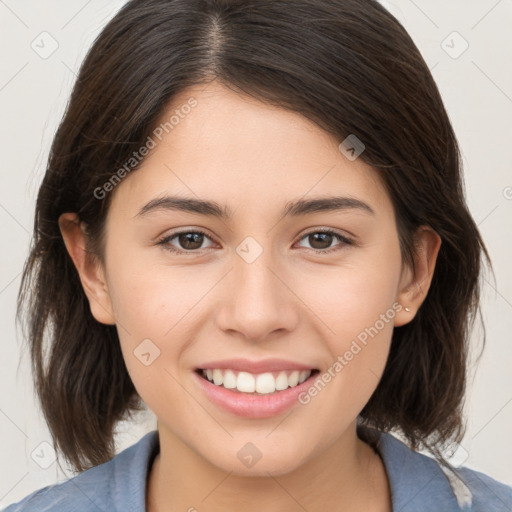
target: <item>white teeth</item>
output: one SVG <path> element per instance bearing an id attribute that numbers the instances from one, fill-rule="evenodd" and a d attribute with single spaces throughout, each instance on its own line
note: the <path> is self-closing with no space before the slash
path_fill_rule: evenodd
<path id="1" fill-rule="evenodd" d="M 278 390 L 284 390 L 288 388 L 288 378 L 285 372 L 280 372 L 275 382 L 275 389 Z"/>
<path id="2" fill-rule="evenodd" d="M 202 370 L 203 375 L 211 382 L 218 386 L 222 386 L 228 389 L 235 389 L 240 392 L 247 393 L 251 393 L 268 394 L 287 389 L 289 387 L 294 387 L 303 382 L 312 374 L 311 370 L 306 370 L 300 371 L 296 370 L 292 371 L 282 371 L 278 373 L 267 372 L 255 375 L 250 373 L 241 371 L 237 374 L 234 370 L 214 369 Z"/>
<path id="3" fill-rule="evenodd" d="M 290 387 L 294 387 L 298 384 L 299 376 L 299 372 L 294 370 L 288 378 L 288 382 Z"/>
<path id="4" fill-rule="evenodd" d="M 256 379 L 256 391 L 263 394 L 272 393 L 275 391 L 275 379 L 271 373 L 264 373 L 258 375 Z"/>
<path id="5" fill-rule="evenodd" d="M 221 385 L 223 382 L 223 375 L 222 371 L 218 369 L 214 369 L 213 372 L 213 380 L 214 384 L 219 385 Z"/>
<path id="6" fill-rule="evenodd" d="M 249 373 L 245 372 L 239 372 L 237 380 L 237 390 L 244 392 L 251 393 L 255 391 L 255 380 L 254 376 Z"/>
<path id="7" fill-rule="evenodd" d="M 305 381 L 309 376 L 311 372 L 306 370 L 304 370 L 300 372 L 298 383 L 301 383 Z"/>
<path id="8" fill-rule="evenodd" d="M 226 370 L 224 374 L 223 383 L 224 388 L 232 389 L 237 387 L 237 378 L 233 371 L 229 370 Z"/>

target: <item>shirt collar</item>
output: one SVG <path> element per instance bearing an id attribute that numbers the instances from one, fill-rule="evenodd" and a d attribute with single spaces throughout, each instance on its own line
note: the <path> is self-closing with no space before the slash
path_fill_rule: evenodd
<path id="1" fill-rule="evenodd" d="M 445 512 L 457 512 L 461 510 L 449 480 L 437 462 L 430 457 L 412 450 L 405 444 L 391 434 L 380 432 L 376 448 L 384 463 L 390 484 L 393 508 L 393 512 L 426 512 L 434 510 L 441 510 Z"/>

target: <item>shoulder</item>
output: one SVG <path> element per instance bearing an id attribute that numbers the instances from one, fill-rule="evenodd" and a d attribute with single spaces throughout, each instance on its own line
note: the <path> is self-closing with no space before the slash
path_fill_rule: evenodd
<path id="1" fill-rule="evenodd" d="M 393 505 L 393 510 L 400 510 L 404 512 L 425 512 L 435 510 L 443 510 L 443 512 L 512 512 L 512 487 L 498 481 L 485 474 L 466 467 L 455 468 L 451 471 L 441 467 L 432 457 L 411 450 L 405 443 L 388 433 L 381 433 L 376 447 L 384 462 L 390 483 Z"/>
<path id="2" fill-rule="evenodd" d="M 496 480 L 486 474 L 466 467 L 458 468 L 458 472 L 465 485 L 470 489 L 472 496 L 472 511 L 478 512 L 482 511 L 489 512 L 500 511 L 512 512 L 512 487 Z"/>
<path id="3" fill-rule="evenodd" d="M 149 467 L 158 449 L 158 431 L 152 431 L 141 438 L 138 442 L 124 450 L 108 462 L 89 469 L 78 475 L 63 482 L 42 488 L 30 494 L 20 501 L 5 508 L 3 512 L 79 512 L 96 512 L 106 510 L 121 510 L 133 512 L 145 512 L 145 501 L 146 479 Z"/>

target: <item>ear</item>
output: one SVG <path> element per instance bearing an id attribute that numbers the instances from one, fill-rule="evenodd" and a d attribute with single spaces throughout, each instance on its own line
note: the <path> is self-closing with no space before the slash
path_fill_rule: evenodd
<path id="1" fill-rule="evenodd" d="M 415 316 L 418 310 L 426 297 L 430 287 L 441 243 L 441 238 L 430 226 L 420 226 L 415 235 L 416 254 L 414 258 L 415 266 L 415 272 L 407 265 L 403 267 L 399 288 L 399 293 L 396 301 L 402 305 L 402 309 L 396 313 L 394 324 L 397 327 L 409 323 Z M 411 311 L 406 311 L 406 306 Z"/>
<path id="2" fill-rule="evenodd" d="M 67 250 L 79 274 L 80 280 L 85 293 L 89 301 L 91 313 L 98 322 L 109 325 L 115 324 L 115 320 L 110 297 L 108 290 L 103 267 L 101 263 L 94 254 L 90 253 L 86 248 L 87 237 L 85 224 L 79 221 L 77 214 L 73 213 L 64 213 L 59 218 L 59 226 Z"/>

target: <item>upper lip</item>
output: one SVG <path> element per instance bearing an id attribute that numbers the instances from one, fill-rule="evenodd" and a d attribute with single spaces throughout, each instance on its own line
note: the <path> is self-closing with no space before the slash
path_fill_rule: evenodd
<path id="1" fill-rule="evenodd" d="M 198 368 L 201 369 L 230 369 L 238 371 L 244 371 L 250 373 L 255 374 L 285 370 L 311 370 L 315 369 L 313 366 L 283 359 L 277 359 L 266 359 L 257 361 L 253 361 L 246 359 L 224 359 L 205 363 Z"/>

